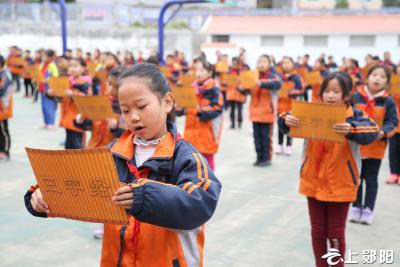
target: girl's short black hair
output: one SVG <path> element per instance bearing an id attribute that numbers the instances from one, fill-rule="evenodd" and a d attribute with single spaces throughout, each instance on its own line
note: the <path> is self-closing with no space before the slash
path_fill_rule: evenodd
<path id="1" fill-rule="evenodd" d="M 390 68 L 384 65 L 376 65 L 369 69 L 369 70 L 367 74 L 367 79 L 368 79 L 370 75 L 371 75 L 374 70 L 379 69 L 383 69 L 385 74 L 387 78 L 387 85 L 389 85 L 390 84 L 392 72 Z"/>
<path id="2" fill-rule="evenodd" d="M 161 100 L 167 93 L 171 92 L 170 86 L 168 81 L 164 75 L 156 65 L 149 63 L 140 63 L 142 64 L 137 64 L 131 67 L 125 68 L 119 76 L 118 79 L 118 87 L 120 87 L 125 79 L 133 77 L 143 80 L 153 93 L 155 93 Z M 171 121 L 171 122 L 175 121 L 175 111 L 173 108 L 167 117 L 167 121 Z"/>
<path id="3" fill-rule="evenodd" d="M 325 91 L 327 87 L 329 82 L 334 79 L 336 79 L 337 80 L 342 91 L 343 99 L 345 99 L 347 104 L 350 104 L 350 100 L 352 95 L 353 82 L 352 79 L 347 73 L 343 72 L 334 72 L 329 75 L 329 76 L 325 78 L 321 86 L 321 88 L 319 94 L 320 98 L 322 99 L 323 92 Z"/>
<path id="4" fill-rule="evenodd" d="M 205 59 L 200 57 L 200 58 L 197 59 L 195 63 L 200 63 L 204 69 L 205 69 L 209 72 L 211 72 L 211 77 L 214 78 L 216 74 L 216 72 L 214 66 Z"/>

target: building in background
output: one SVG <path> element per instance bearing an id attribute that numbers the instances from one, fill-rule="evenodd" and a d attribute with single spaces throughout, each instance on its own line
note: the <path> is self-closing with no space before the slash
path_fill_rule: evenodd
<path id="1" fill-rule="evenodd" d="M 312 59 L 319 57 L 322 53 L 334 56 L 339 63 L 341 57 L 352 57 L 362 62 L 366 54 L 370 53 L 382 57 L 384 51 L 391 51 L 394 59 L 399 61 L 400 55 L 400 15 L 381 15 L 379 16 L 273 16 L 254 16 L 250 17 L 226 16 L 210 17 L 204 26 L 202 32 L 206 37 L 206 41 L 201 47 L 211 61 L 215 60 L 216 49 L 231 56 L 237 56 L 240 47 L 246 47 L 248 62 L 253 68 L 259 55 L 266 54 L 272 54 L 278 59 L 285 55 L 295 57 L 309 53 Z"/>

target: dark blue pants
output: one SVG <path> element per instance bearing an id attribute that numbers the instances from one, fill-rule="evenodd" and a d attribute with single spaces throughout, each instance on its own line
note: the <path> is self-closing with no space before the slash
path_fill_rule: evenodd
<path id="1" fill-rule="evenodd" d="M 237 119 L 239 127 L 242 124 L 243 118 L 242 112 L 243 108 L 243 103 L 235 101 L 230 101 L 228 102 L 231 110 L 230 109 L 230 113 L 231 127 L 233 128 L 235 127 L 235 123 L 236 117 L 235 115 L 236 111 L 235 111 L 237 107 Z"/>
<path id="2" fill-rule="evenodd" d="M 272 129 L 273 125 L 269 123 L 263 123 L 253 122 L 253 133 L 255 148 L 257 156 L 257 161 L 260 162 L 264 162 L 272 159 Z"/>
<path id="3" fill-rule="evenodd" d="M 78 132 L 67 129 L 66 130 L 66 136 L 65 149 L 82 149 L 83 147 L 83 133 Z"/>
<path id="4" fill-rule="evenodd" d="M 354 207 L 365 208 L 369 208 L 372 210 L 374 209 L 378 188 L 378 175 L 381 163 L 381 159 L 362 159 L 361 178 L 361 182 L 357 194 L 357 198 L 353 205 Z M 363 203 L 363 183 L 365 183 L 366 190 L 365 191 L 365 197 Z"/>
<path id="5" fill-rule="evenodd" d="M 389 140 L 389 155 L 390 171 L 392 174 L 396 174 L 400 175 L 400 133 L 397 134 L 396 134 L 391 138 Z"/>

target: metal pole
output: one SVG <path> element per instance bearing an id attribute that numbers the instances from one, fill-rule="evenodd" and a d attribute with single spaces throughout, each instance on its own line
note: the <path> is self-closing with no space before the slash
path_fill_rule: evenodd
<path id="1" fill-rule="evenodd" d="M 169 1 L 164 4 L 161 8 L 158 20 L 158 35 L 159 47 L 158 45 L 159 51 L 159 61 L 162 66 L 164 63 L 164 27 L 165 27 L 167 23 L 164 24 L 164 17 L 165 13 L 170 6 L 175 5 L 179 5 L 197 3 L 206 3 L 209 1 L 201 0 L 186 1 L 182 0 L 172 0 L 174 1 Z M 177 12 L 176 12 L 174 13 L 173 13 L 169 20 L 170 21 Z"/>
<path id="2" fill-rule="evenodd" d="M 60 10 L 61 27 L 62 33 L 62 42 L 63 54 L 65 54 L 67 49 L 67 27 L 66 22 L 67 18 L 67 14 L 65 0 L 59 0 Z"/>

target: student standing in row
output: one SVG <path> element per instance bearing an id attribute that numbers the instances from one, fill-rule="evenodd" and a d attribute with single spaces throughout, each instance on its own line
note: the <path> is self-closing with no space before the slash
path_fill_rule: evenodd
<path id="1" fill-rule="evenodd" d="M 359 183 L 359 174 L 361 162 L 361 156 L 359 150 L 359 145 L 369 144 L 377 138 L 379 130 L 375 123 L 358 110 L 352 108 L 350 102 L 352 87 L 352 80 L 346 73 L 336 72 L 327 77 L 323 82 L 320 92 L 320 98 L 325 103 L 334 105 L 339 104 L 344 104 L 348 105 L 346 122 L 335 124 L 332 130 L 347 137 L 345 142 L 339 143 L 309 139 L 305 140 L 303 160 L 300 171 L 300 194 L 307 196 L 308 207 L 311 225 L 312 246 L 315 258 L 315 266 L 320 267 L 328 266 L 326 259 L 321 257 L 328 252 L 327 241 L 330 243 L 330 247 L 338 250 L 341 256 L 345 259 L 346 246 L 345 233 L 346 221 L 350 203 L 355 200 Z M 290 128 L 297 127 L 301 124 L 301 120 L 288 113 L 280 114 L 278 123 L 281 130 L 288 133 Z M 340 262 L 334 266 L 343 267 L 344 263 Z"/>

